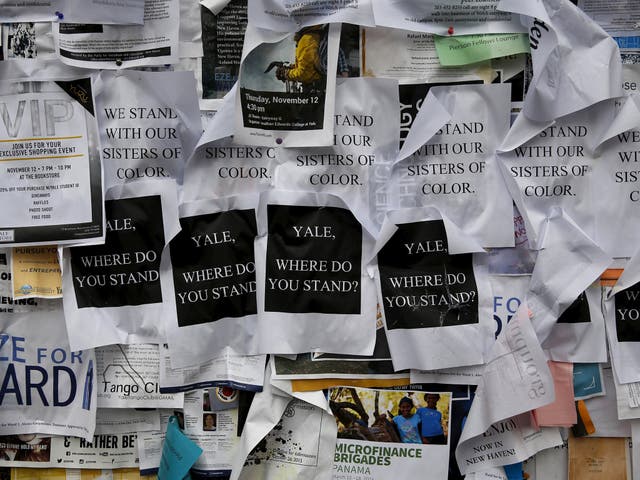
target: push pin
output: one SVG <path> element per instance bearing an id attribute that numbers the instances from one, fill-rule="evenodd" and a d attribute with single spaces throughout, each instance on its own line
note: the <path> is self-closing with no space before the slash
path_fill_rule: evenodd
<path id="1" fill-rule="evenodd" d="M 62 12 L 58 11 L 56 11 L 55 14 L 59 20 L 63 20 L 64 18 L 64 14 Z"/>
<path id="2" fill-rule="evenodd" d="M 275 139 L 275 140 L 278 145 L 282 144 L 283 140 L 283 139 L 279 137 Z"/>
<path id="3" fill-rule="evenodd" d="M 121 59 L 117 59 L 115 63 L 116 63 L 117 66 L 121 66 L 123 62 L 122 61 Z"/>
<path id="4" fill-rule="evenodd" d="M 453 35 L 454 34 L 454 30 L 453 26 L 450 26 L 448 29 L 448 33 L 449 35 Z"/>

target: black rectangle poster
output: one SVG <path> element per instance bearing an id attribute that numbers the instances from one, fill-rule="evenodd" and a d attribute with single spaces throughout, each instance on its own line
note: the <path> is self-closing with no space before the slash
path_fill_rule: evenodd
<path id="1" fill-rule="evenodd" d="M 170 246 L 178 323 L 179 327 L 211 322 L 227 317 L 241 317 L 256 313 L 256 286 L 253 244 L 257 231 L 254 209 L 246 209 L 207 214 L 181 218 L 181 232 L 171 241 Z"/>
<path id="2" fill-rule="evenodd" d="M 362 226 L 348 209 L 333 207 L 319 207 L 280 205 L 269 205 L 267 210 L 268 222 L 268 237 L 266 261 L 265 311 L 299 313 L 309 313 L 360 314 L 361 296 Z"/>
<path id="3" fill-rule="evenodd" d="M 397 225 L 398 229 L 378 254 L 378 261 L 384 312 L 388 329 L 404 329 L 442 327 L 478 323 L 478 295 L 471 254 L 449 255 L 445 228 L 443 220 L 436 220 Z"/>
<path id="4" fill-rule="evenodd" d="M 74 287 L 78 308 L 93 307 L 115 307 L 156 303 L 162 302 L 159 272 L 161 255 L 165 242 L 161 197 L 157 195 L 105 201 L 106 223 L 106 241 L 104 245 L 71 248 L 71 267 Z"/>

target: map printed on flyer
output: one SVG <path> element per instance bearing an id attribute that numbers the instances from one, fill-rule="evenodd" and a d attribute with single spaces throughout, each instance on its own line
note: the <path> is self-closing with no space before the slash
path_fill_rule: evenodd
<path id="1" fill-rule="evenodd" d="M 16 95 L 2 95 L 11 85 L 0 84 L 0 109 L 3 113 L 0 127 L 0 203 L 14 207 L 0 211 L 0 243 L 14 246 L 37 243 L 77 243 L 103 237 L 101 172 L 97 146 L 97 127 L 94 115 L 91 80 L 87 78 L 69 82 L 42 82 L 29 91 Z"/>
<path id="2" fill-rule="evenodd" d="M 183 394 L 179 393 L 171 394 L 160 393 L 160 370 L 159 346 L 154 344 L 122 345 L 118 344 L 97 348 L 95 353 L 98 382 L 98 407 L 106 408 L 182 408 L 183 402 Z"/>

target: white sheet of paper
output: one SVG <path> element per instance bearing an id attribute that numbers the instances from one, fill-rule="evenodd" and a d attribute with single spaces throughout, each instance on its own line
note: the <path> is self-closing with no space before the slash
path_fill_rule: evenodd
<path id="1" fill-rule="evenodd" d="M 555 398 L 553 380 L 543 353 L 528 316 L 528 306 L 524 303 L 495 342 L 488 359 L 456 452 L 458 464 L 462 472 L 483 469 L 473 467 L 473 461 L 469 463 L 464 459 L 474 450 L 468 446 L 475 444 L 475 438 L 483 435 L 494 424 L 536 408 L 552 403 Z M 494 466 L 524 460 L 524 458 L 514 458 L 501 463 L 499 459 L 492 459 Z"/>
<path id="2" fill-rule="evenodd" d="M 96 99 L 96 107 L 99 124 L 105 188 L 132 181 L 171 178 L 181 185 L 185 161 L 192 153 L 202 133 L 198 102 L 195 92 L 195 79 L 191 72 L 149 72 L 127 70 L 118 72 L 102 71 L 99 78 Z"/>
<path id="3" fill-rule="evenodd" d="M 596 149 L 602 137 L 614 120 L 616 107 L 614 100 L 601 103 L 551 122 L 534 122 L 520 114 L 499 149 L 497 156 L 508 189 L 525 221 L 528 238 L 533 249 L 539 249 L 541 228 L 552 207 L 561 207 L 595 242 L 597 229 L 607 229 L 606 225 L 599 227 L 596 217 L 596 204 L 603 199 L 594 194 L 594 183 L 598 179 L 594 172 L 595 164 L 599 161 Z"/>
<path id="4" fill-rule="evenodd" d="M 363 78 L 339 79 L 336 89 L 333 147 L 276 149 L 275 153 L 278 163 L 273 182 L 276 189 L 322 192 L 332 193 L 341 197 L 359 220 L 373 236 L 378 233 L 386 212 L 392 201 L 389 191 L 388 182 L 389 171 L 398 151 L 400 124 L 398 86 L 395 80 Z"/>
<path id="5" fill-rule="evenodd" d="M 494 325 L 491 315 L 492 294 L 486 266 L 486 255 L 469 253 L 483 251 L 476 241 L 467 236 L 435 208 L 415 208 L 388 212 L 376 245 L 377 260 L 372 265 L 375 271 L 377 291 L 395 370 L 410 369 L 430 370 L 482 364 L 485 360 L 484 353 L 493 340 Z"/>
<path id="6" fill-rule="evenodd" d="M 549 121 L 582 109 L 602 100 L 622 95 L 621 67 L 618 45 L 607 33 L 584 13 L 569 1 L 543 0 L 532 2 L 523 2 L 519 0 L 501 0 L 498 6 L 500 10 L 521 14 L 529 35 L 533 66 L 533 79 L 524 102 L 523 114 L 535 121 Z"/>
<path id="7" fill-rule="evenodd" d="M 598 280 L 603 271 L 611 264 L 612 259 L 595 244 L 565 213 L 558 209 L 550 209 L 549 218 L 543 228 L 542 244 L 543 248 L 538 254 L 527 296 L 527 302 L 534 315 L 533 325 L 540 342 L 545 342 L 554 328 L 560 333 L 556 323 L 561 314 L 591 285 Z M 594 355 L 601 360 L 605 350 L 599 343 L 602 339 L 600 327 L 600 334 L 594 332 L 590 346 Z M 558 346 L 561 339 L 550 339 L 550 346 Z M 597 308 L 598 300 L 592 298 L 592 305 Z M 576 335 L 579 330 L 573 329 Z M 560 355 L 560 351 L 556 350 L 556 354 Z M 568 350 L 563 354 L 568 356 Z"/>
<path id="8" fill-rule="evenodd" d="M 617 282 L 607 293 L 604 304 L 605 312 L 605 321 L 611 362 L 614 367 L 617 379 L 622 384 L 640 381 L 640 352 L 638 348 L 640 340 L 640 333 L 637 320 L 640 314 L 640 300 L 638 293 L 640 278 L 640 254 L 636 252 L 627 263 Z"/>
<path id="9" fill-rule="evenodd" d="M 175 368 L 171 365 L 171 355 L 167 345 L 161 347 L 160 366 L 160 389 L 162 393 L 184 392 L 216 386 L 229 386 L 239 390 L 260 391 L 264 382 L 264 368 L 266 361 L 266 355 L 246 356 L 239 355 L 227 347 L 218 355 L 211 360 L 191 367 Z"/>
<path id="10" fill-rule="evenodd" d="M 146 0 L 150 7 L 145 11 L 144 25 L 134 26 L 106 25 L 96 28 L 92 25 L 54 24 L 53 34 L 58 58 L 67 65 L 101 69 L 113 69 L 177 63 L 179 59 L 179 0 Z"/>
<path id="11" fill-rule="evenodd" d="M 180 368 L 199 364 L 215 358 L 228 346 L 240 354 L 253 355 L 260 353 L 260 335 L 258 325 L 254 243 L 256 236 L 256 209 L 259 201 L 256 195 L 251 195 L 199 201 L 180 205 L 180 222 L 183 229 L 172 241 L 161 272 L 164 302 L 167 307 L 167 314 L 162 320 L 167 337 L 173 367 Z"/>
<path id="12" fill-rule="evenodd" d="M 530 417 L 528 413 L 494 423 L 483 435 L 467 440 L 463 444 L 459 444 L 456 454 L 462 472 L 482 471 L 489 467 L 495 467 L 512 464 L 525 460 L 540 451 L 562 444 L 562 438 L 558 428 L 544 428 L 539 429 L 530 423 Z"/>
<path id="13" fill-rule="evenodd" d="M 0 365 L 0 375 L 3 379 L 0 391 L 0 434 L 5 435 L 38 433 L 42 434 L 79 436 L 91 442 L 96 424 L 97 390 L 96 364 L 93 350 L 75 351 L 69 347 L 62 309 L 52 312 L 26 313 L 0 316 L 0 327 L 5 360 Z M 33 387 L 33 372 L 38 372 L 37 388 Z"/>
<path id="14" fill-rule="evenodd" d="M 236 141 L 240 144 L 291 147 L 326 146 L 333 144 L 334 107 L 336 76 L 340 31 L 340 25 L 334 24 L 314 27 L 302 35 L 298 42 L 295 35 L 260 29 L 249 24 L 246 30 L 236 100 L 234 129 Z M 321 61 L 319 51 L 324 36 L 327 40 L 326 75 L 322 76 L 314 64 Z M 286 80 L 279 80 L 276 76 L 279 63 L 284 63 Z"/>
<path id="15" fill-rule="evenodd" d="M 446 36 L 453 33 L 458 35 L 525 32 L 516 15 L 497 10 L 499 0 L 481 0 L 471 5 L 465 4 L 464 0 L 447 1 L 443 0 L 386 0 L 374 2 L 374 12 L 377 25 L 409 30 L 433 33 Z M 452 27 L 454 32 L 449 32 Z"/>
<path id="16" fill-rule="evenodd" d="M 287 354 L 313 352 L 339 353 L 357 355 L 371 355 L 375 344 L 376 330 L 376 304 L 374 283 L 367 271 L 366 263 L 373 253 L 374 240 L 351 213 L 346 203 L 337 196 L 325 193 L 282 191 L 274 191 L 261 194 L 258 212 L 258 237 L 255 243 L 258 321 L 256 335 L 259 353 Z"/>
<path id="17" fill-rule="evenodd" d="M 391 188 L 397 203 L 395 207 L 435 206 L 461 229 L 484 247 L 510 247 L 514 245 L 512 200 L 503 181 L 495 156 L 495 151 L 509 129 L 510 105 L 510 89 L 508 85 L 456 85 L 431 88 L 424 103 L 420 109 L 394 166 Z M 440 125 L 428 142 L 423 143 L 436 124 L 448 117 L 448 123 Z M 412 195 L 399 195 L 408 189 L 412 191 Z M 419 145 L 413 142 L 418 139 Z"/>
<path id="18" fill-rule="evenodd" d="M 116 0 L 57 0 L 59 11 L 64 15 L 60 22 L 71 23 L 104 24 L 135 24 L 142 25 L 144 22 L 144 16 L 145 0 L 128 0 L 124 2 Z"/>
<path id="19" fill-rule="evenodd" d="M 112 200 L 115 211 L 128 216 L 107 219 L 107 240 L 105 246 L 77 247 L 72 251 L 65 249 L 63 264 L 63 301 L 70 342 L 74 350 L 121 343 L 164 343 L 164 326 L 162 320 L 169 303 L 163 300 L 160 277 L 160 263 L 165 245 L 174 237 L 179 230 L 176 184 L 171 180 L 154 180 L 145 182 L 134 182 L 112 187 L 106 194 L 107 201 Z"/>
<path id="20" fill-rule="evenodd" d="M 372 4 L 375 0 L 349 0 L 345 2 L 337 2 L 330 0 L 304 0 L 297 2 L 290 2 L 286 0 L 250 0 L 248 4 L 249 8 L 249 21 L 257 27 L 281 32 L 292 32 L 305 27 L 325 23 L 347 23 L 359 25 L 374 26 L 375 22 L 373 16 Z"/>

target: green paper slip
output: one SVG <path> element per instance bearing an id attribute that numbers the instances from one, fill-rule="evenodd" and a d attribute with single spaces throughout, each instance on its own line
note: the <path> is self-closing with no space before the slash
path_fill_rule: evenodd
<path id="1" fill-rule="evenodd" d="M 529 40 L 526 34 L 512 33 L 514 34 L 497 34 L 454 36 L 447 37 L 434 35 L 435 47 L 442 66 L 454 66 L 470 64 L 494 58 L 530 52 Z"/>

